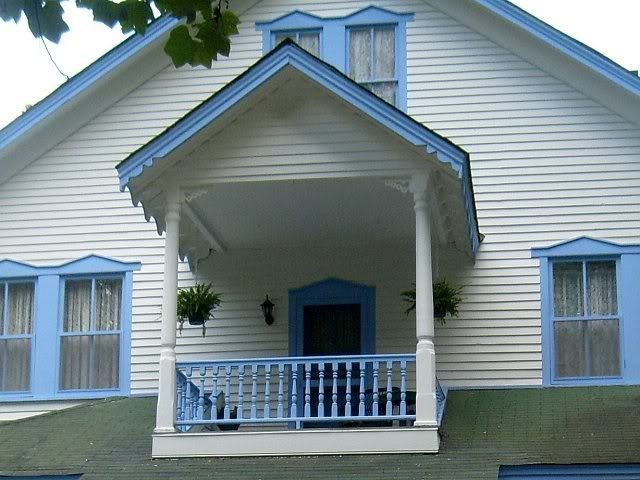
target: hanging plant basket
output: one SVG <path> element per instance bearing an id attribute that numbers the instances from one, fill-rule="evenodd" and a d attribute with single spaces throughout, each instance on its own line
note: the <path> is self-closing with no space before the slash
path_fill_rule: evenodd
<path id="1" fill-rule="evenodd" d="M 434 306 L 434 318 L 441 320 L 445 317 L 447 312 L 443 309 L 442 308 L 438 309 L 437 310 Z"/>
<path id="2" fill-rule="evenodd" d="M 193 316 L 188 319 L 188 323 L 193 326 L 200 326 L 204 324 L 209 319 L 198 316 Z"/>
<path id="3" fill-rule="evenodd" d="M 220 305 L 221 301 L 220 294 L 213 292 L 211 284 L 196 284 L 195 286 L 180 290 L 178 293 L 177 306 L 177 313 L 180 333 L 181 334 L 185 320 L 192 326 L 202 326 L 203 336 L 206 334 L 206 321 L 213 318 L 212 312 Z"/>
<path id="4" fill-rule="evenodd" d="M 460 287 L 450 285 L 445 279 L 433 283 L 434 318 L 444 325 L 446 315 L 458 316 L 458 307 L 462 300 L 460 296 L 461 291 Z M 407 315 L 416 308 L 416 291 L 414 283 L 414 288 L 410 290 L 401 293 L 402 299 L 410 305 L 405 312 Z"/>

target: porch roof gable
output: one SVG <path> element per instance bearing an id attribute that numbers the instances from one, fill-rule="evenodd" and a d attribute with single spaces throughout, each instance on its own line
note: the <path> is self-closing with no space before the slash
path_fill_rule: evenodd
<path id="1" fill-rule="evenodd" d="M 468 153 L 449 140 L 423 125 L 357 83 L 332 66 L 304 50 L 290 40 L 286 40 L 222 89 L 214 94 L 189 113 L 116 166 L 121 190 L 132 189 L 132 181 L 143 174 L 146 169 L 153 169 L 155 161 L 168 156 L 240 103 L 285 68 L 292 68 L 323 87 L 366 117 L 394 133 L 413 146 L 435 157 L 444 165 L 452 169 L 461 182 L 469 232 L 471 251 L 475 256 L 481 239 L 478 227 Z"/>
<path id="2" fill-rule="evenodd" d="M 119 175 L 120 187 L 123 192 L 132 179 L 142 174 L 145 167 L 151 167 L 157 159 L 167 156 L 197 133 L 230 109 L 287 66 L 292 67 L 323 86 L 371 118 L 394 132 L 413 145 L 425 148 L 429 154 L 436 154 L 441 161 L 450 165 L 458 174 L 460 178 L 469 180 L 468 155 L 464 150 L 449 140 L 423 125 L 358 84 L 337 69 L 299 47 L 288 38 L 271 52 L 263 57 L 243 73 L 160 134 L 126 158 L 116 166 Z"/>

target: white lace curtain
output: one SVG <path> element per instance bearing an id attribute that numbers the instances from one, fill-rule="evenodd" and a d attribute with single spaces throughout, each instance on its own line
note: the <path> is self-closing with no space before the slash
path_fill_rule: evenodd
<path id="1" fill-rule="evenodd" d="M 395 79 L 395 29 L 387 27 L 380 28 L 354 29 L 350 30 L 349 47 L 349 74 L 352 79 L 366 87 L 391 104 L 395 104 L 396 91 L 397 85 Z"/>
<path id="2" fill-rule="evenodd" d="M 291 39 L 308 52 L 316 56 L 320 56 L 320 34 L 317 32 L 282 32 L 275 35 L 275 44 L 276 46 L 286 39 Z"/>
<path id="3" fill-rule="evenodd" d="M 11 392 L 28 391 L 30 387 L 31 353 L 31 338 L 7 338 L 13 336 L 31 336 L 33 326 L 34 294 L 34 284 L 30 282 L 20 283 L 0 284 L 0 359 L 2 363 L 0 370 L 0 391 Z M 4 315 L 5 308 L 6 301 L 6 315 Z"/>
<path id="4" fill-rule="evenodd" d="M 596 317 L 614 317 L 618 315 L 616 269 L 615 261 L 603 261 L 601 262 L 583 262 L 555 263 L 553 270 L 554 292 L 554 314 L 555 318 L 570 317 L 585 317 L 591 320 L 559 321 L 554 322 L 556 377 L 615 376 L 620 373 L 619 319 L 600 319 Z M 586 276 L 586 290 L 583 284 Z"/>
<path id="5" fill-rule="evenodd" d="M 120 321 L 122 282 L 118 279 L 100 279 L 96 280 L 70 280 L 65 282 L 63 332 L 70 334 L 62 336 L 61 345 L 61 369 L 60 386 L 63 390 L 117 388 L 118 384 L 120 335 Z"/>

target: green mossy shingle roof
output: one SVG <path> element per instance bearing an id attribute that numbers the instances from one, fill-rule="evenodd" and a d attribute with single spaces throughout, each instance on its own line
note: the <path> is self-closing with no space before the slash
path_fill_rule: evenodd
<path id="1" fill-rule="evenodd" d="M 640 387 L 586 387 L 582 388 L 566 388 L 453 391 L 448 396 L 440 453 L 436 455 L 372 455 L 317 457 L 253 458 L 156 460 L 151 458 L 151 435 L 155 413 L 155 398 L 121 399 L 97 402 L 39 417 L 0 425 L 0 475 L 23 473 L 40 474 L 83 473 L 82 480 L 127 478 L 134 479 L 182 478 L 187 479 L 345 479 L 496 479 L 499 465 L 599 463 L 640 463 Z"/>

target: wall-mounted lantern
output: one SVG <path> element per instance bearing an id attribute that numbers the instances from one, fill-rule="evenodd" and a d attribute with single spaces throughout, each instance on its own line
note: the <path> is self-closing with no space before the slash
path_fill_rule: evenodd
<path id="1" fill-rule="evenodd" d="M 264 316 L 265 323 L 269 326 L 273 324 L 274 320 L 273 313 L 273 309 L 275 305 L 270 301 L 267 294 L 265 301 L 260 305 Z"/>

